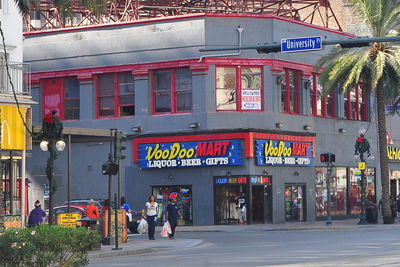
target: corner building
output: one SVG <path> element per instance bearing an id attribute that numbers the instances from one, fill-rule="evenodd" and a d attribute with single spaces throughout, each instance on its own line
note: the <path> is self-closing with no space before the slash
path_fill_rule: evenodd
<path id="1" fill-rule="evenodd" d="M 311 52 L 259 54 L 252 50 L 217 53 L 200 53 L 199 48 L 262 44 L 294 37 L 317 36 L 328 39 L 348 38 L 345 33 L 275 16 L 236 14 L 192 14 L 188 15 L 109 25 L 30 33 L 26 33 L 24 43 L 25 61 L 32 64 L 33 98 L 41 104 L 33 109 L 34 123 L 38 124 L 42 116 L 53 108 L 58 110 L 65 127 L 106 129 L 115 128 L 128 132 L 129 138 L 128 147 L 122 169 L 123 193 L 136 211 L 142 209 L 150 194 L 154 194 L 161 207 L 159 217 L 163 216 L 168 195 L 175 192 L 182 215 L 179 225 L 200 225 L 238 223 L 238 216 L 235 202 L 241 191 L 246 195 L 248 223 L 275 223 L 287 221 L 309 221 L 324 219 L 327 209 L 326 166 L 319 161 L 319 154 L 329 152 L 337 154 L 332 183 L 332 212 L 335 218 L 357 217 L 360 210 L 360 196 L 359 175 L 354 158 L 354 144 L 360 127 L 368 128 L 367 139 L 376 140 L 376 119 L 370 117 L 373 100 L 361 87 L 357 91 L 341 94 L 339 88 L 323 100 L 313 66 L 321 56 L 330 52 L 330 47 Z M 101 175 L 101 164 L 108 159 L 108 143 L 88 143 L 83 139 L 72 144 L 72 198 L 106 198 L 107 178 Z M 60 189 L 55 197 L 59 203 L 65 201 L 66 169 L 62 154 L 57 162 Z M 376 203 L 376 174 L 377 162 L 369 162 L 368 167 L 368 200 Z M 27 163 L 32 168 L 31 176 L 39 175 L 32 166 L 45 163 L 34 156 Z M 377 151 L 376 142 L 371 142 L 373 153 Z M 36 146 L 32 154 L 41 153 Z"/>

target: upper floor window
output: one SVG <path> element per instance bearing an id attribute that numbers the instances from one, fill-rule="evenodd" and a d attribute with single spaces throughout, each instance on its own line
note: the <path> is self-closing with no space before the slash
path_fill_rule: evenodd
<path id="1" fill-rule="evenodd" d="M 153 72 L 153 113 L 175 113 L 192 112 L 192 72 L 188 69 L 173 69 L 171 70 L 161 70 Z"/>
<path id="2" fill-rule="evenodd" d="M 42 81 L 43 107 L 43 115 L 47 114 L 51 112 L 51 110 L 56 110 L 59 117 L 63 120 L 79 120 L 80 116 L 80 85 L 79 80 L 75 77 L 69 77 L 67 78 L 63 78 L 45 79 Z"/>
<path id="3" fill-rule="evenodd" d="M 346 119 L 367 121 L 368 119 L 367 96 L 367 94 L 366 89 L 361 86 L 358 86 L 355 90 L 349 91 L 348 92 L 344 94 L 344 103 L 345 115 Z"/>
<path id="4" fill-rule="evenodd" d="M 96 78 L 97 96 L 98 98 L 97 103 L 97 117 L 105 117 L 128 116 L 135 116 L 135 101 L 134 82 L 132 74 L 129 72 L 123 72 L 121 73 L 113 73 L 98 75 Z"/>
<path id="5" fill-rule="evenodd" d="M 300 81 L 301 79 L 301 71 L 294 70 L 290 69 L 284 69 L 283 74 L 281 77 L 281 110 L 288 113 L 299 114 L 300 112 L 300 95 L 301 89 L 300 91 L 301 85 Z"/>
<path id="6" fill-rule="evenodd" d="M 258 111 L 262 110 L 262 82 L 261 67 L 216 67 L 216 109 L 219 111 Z"/>
<path id="7" fill-rule="evenodd" d="M 311 76 L 310 83 L 310 96 L 311 104 L 310 102 L 311 110 L 311 114 L 316 116 L 335 117 L 336 115 L 336 101 L 335 92 L 332 93 L 326 96 L 325 98 L 323 97 L 322 86 L 318 83 L 316 74 L 313 74 L 313 76 Z"/>

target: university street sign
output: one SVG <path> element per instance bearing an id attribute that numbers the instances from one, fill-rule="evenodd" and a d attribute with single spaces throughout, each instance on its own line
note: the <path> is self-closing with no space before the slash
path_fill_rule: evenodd
<path id="1" fill-rule="evenodd" d="M 281 52 L 297 52 L 304 51 L 321 50 L 322 48 L 322 43 L 321 39 L 323 39 L 319 36 L 315 36 L 317 37 L 310 37 L 292 38 L 282 39 L 281 42 Z"/>

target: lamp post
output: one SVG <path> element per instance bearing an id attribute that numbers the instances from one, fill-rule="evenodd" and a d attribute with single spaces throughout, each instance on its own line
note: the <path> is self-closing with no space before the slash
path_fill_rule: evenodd
<path id="1" fill-rule="evenodd" d="M 367 153 L 367 157 L 372 160 L 374 157 L 371 155 L 370 150 L 370 145 L 368 141 L 364 136 L 366 132 L 363 128 L 359 130 L 359 134 L 360 134 L 356 141 L 355 146 L 355 151 L 354 155 L 356 159 L 360 158 L 360 162 L 364 163 L 363 165 L 366 166 L 365 164 L 365 159 L 364 154 Z M 361 209 L 360 220 L 357 224 L 367 224 L 366 215 L 366 200 L 367 202 L 366 193 L 366 187 L 367 183 L 365 173 L 365 168 L 364 170 L 360 170 L 361 172 Z"/>
<path id="2" fill-rule="evenodd" d="M 53 225 L 53 196 L 56 190 L 56 185 L 54 179 L 54 162 L 57 158 L 57 151 L 63 151 L 65 147 L 65 143 L 62 138 L 63 125 L 59 118 L 54 115 L 58 112 L 55 110 L 53 110 L 43 118 L 42 127 L 38 137 L 43 139 L 40 144 L 41 151 L 49 151 L 49 157 L 47 161 L 46 170 L 46 174 L 49 184 L 49 215 L 48 219 L 49 225 Z"/>

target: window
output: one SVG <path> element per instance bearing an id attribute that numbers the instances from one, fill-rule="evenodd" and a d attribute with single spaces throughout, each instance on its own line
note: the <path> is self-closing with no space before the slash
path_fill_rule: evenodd
<path id="1" fill-rule="evenodd" d="M 262 110 L 262 89 L 261 68 L 257 67 L 248 67 L 244 68 L 236 67 L 216 67 L 216 109 L 219 111 L 258 111 Z M 237 80 L 239 76 L 241 80 Z"/>
<path id="2" fill-rule="evenodd" d="M 311 114 L 317 116 L 332 117 L 336 117 L 336 105 L 335 107 L 336 102 L 335 91 L 324 98 L 323 97 L 323 91 L 322 87 L 318 82 L 316 74 L 313 74 L 310 79 L 310 100 Z"/>
<path id="3" fill-rule="evenodd" d="M 53 110 L 57 110 L 57 116 L 59 116 L 61 120 L 79 120 L 80 116 L 80 84 L 79 80 L 75 77 L 68 77 L 66 78 L 62 78 L 46 79 L 42 81 L 43 97 L 43 115 L 48 114 Z"/>
<path id="4" fill-rule="evenodd" d="M 361 175 L 360 171 L 354 168 L 349 168 L 350 183 L 350 187 L 349 191 L 350 197 L 350 208 L 351 214 L 356 214 L 360 213 L 361 209 L 361 201 L 360 203 L 361 197 L 361 184 L 360 186 Z M 366 188 L 367 195 L 366 196 L 368 203 L 376 203 L 375 182 L 375 169 L 371 168 L 368 168 L 366 174 L 366 179 L 367 183 Z"/>
<path id="5" fill-rule="evenodd" d="M 358 120 L 367 121 L 368 119 L 367 96 L 366 89 L 360 86 L 355 89 L 344 94 L 344 102 L 345 116 L 347 119 L 354 120 Z"/>
<path id="6" fill-rule="evenodd" d="M 134 82 L 132 74 L 129 72 L 123 72 L 121 73 L 113 73 L 98 75 L 96 78 L 98 100 L 97 117 L 135 116 L 135 97 Z"/>
<path id="7" fill-rule="evenodd" d="M 177 113 L 192 112 L 192 72 L 188 69 L 174 69 L 172 70 L 163 70 L 155 71 L 153 75 L 154 80 L 153 85 L 153 97 L 154 101 L 153 108 L 153 113 Z"/>
<path id="8" fill-rule="evenodd" d="M 300 112 L 300 84 L 301 72 L 296 70 L 285 69 L 281 78 L 281 83 L 280 81 L 281 89 L 281 110 L 288 113 L 299 114 Z"/>
<path id="9" fill-rule="evenodd" d="M 79 92 L 80 84 L 78 79 L 74 78 L 67 78 L 65 79 L 64 80 L 64 119 L 67 120 L 79 120 L 80 106 L 80 97 Z"/>

